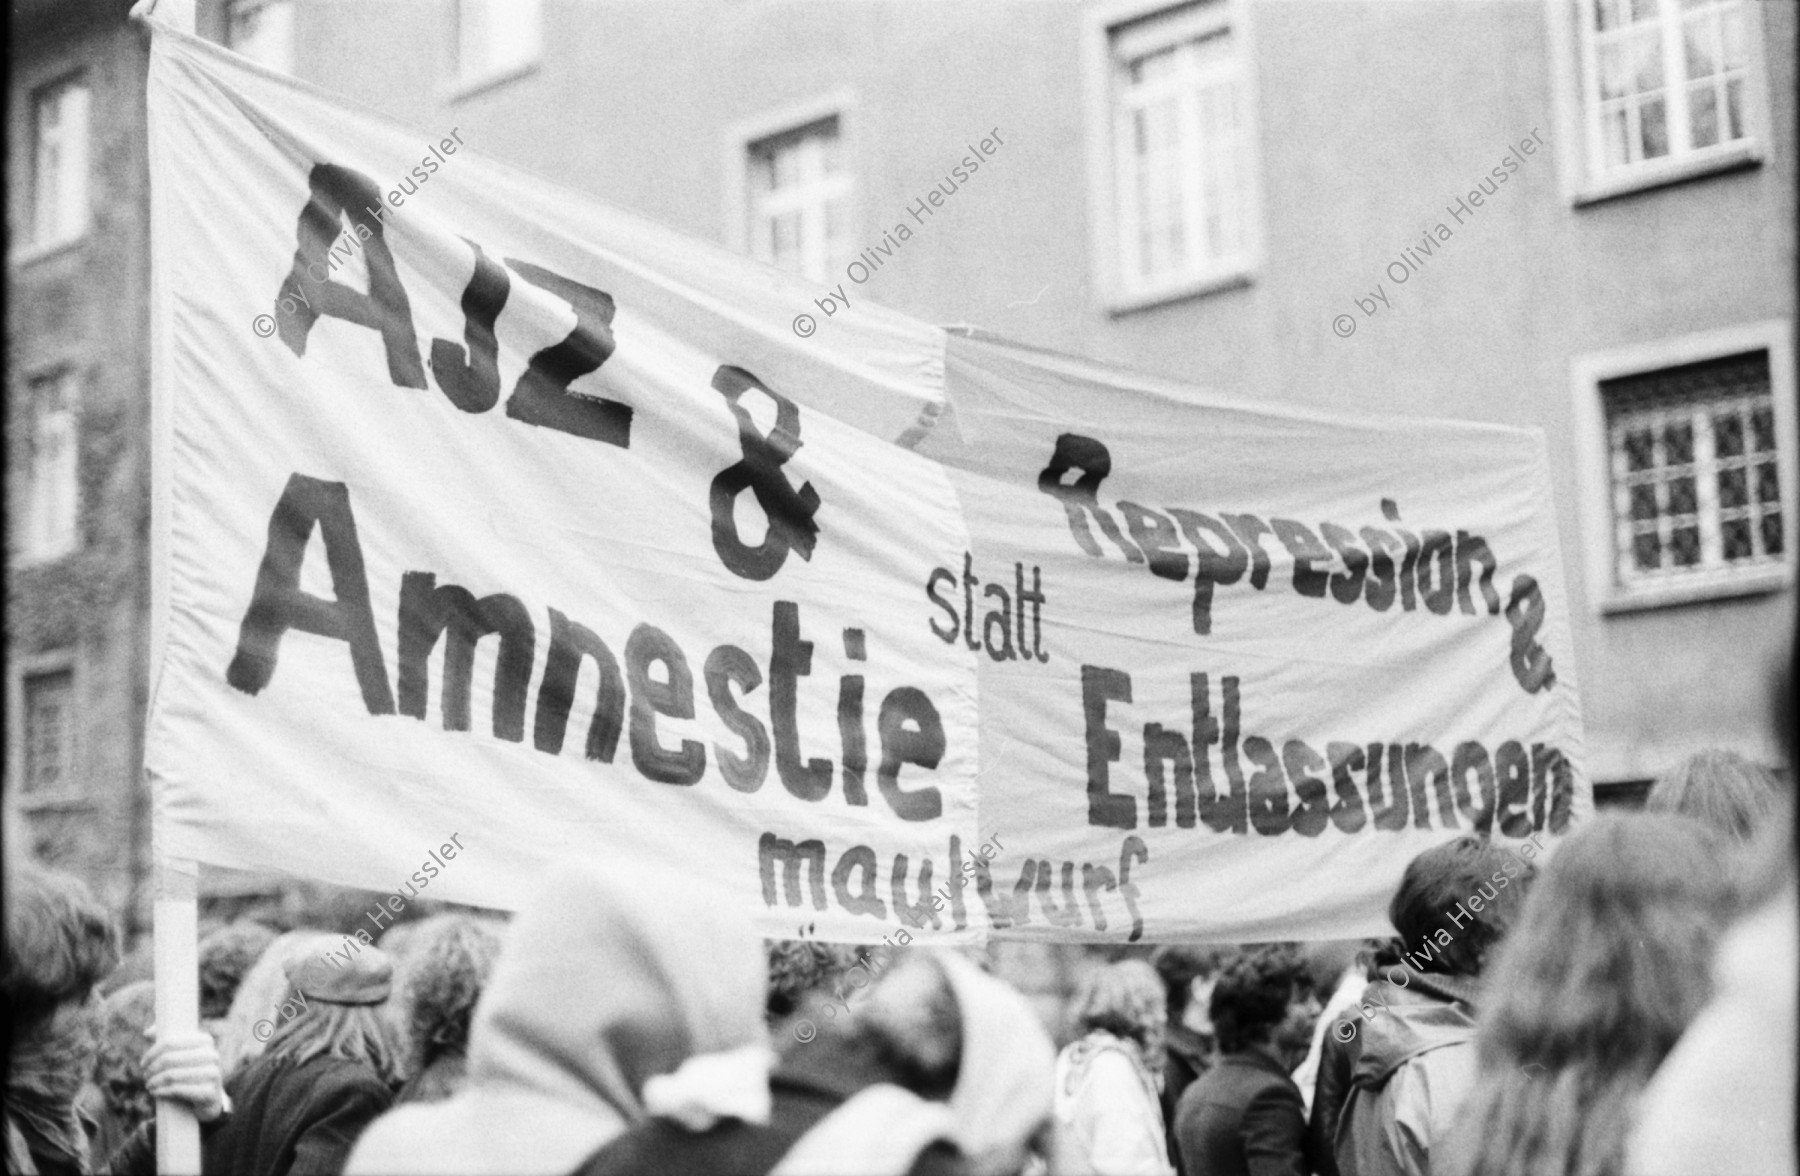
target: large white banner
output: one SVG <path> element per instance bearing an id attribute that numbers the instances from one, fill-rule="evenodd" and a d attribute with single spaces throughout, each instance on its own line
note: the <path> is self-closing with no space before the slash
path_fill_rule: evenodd
<path id="1" fill-rule="evenodd" d="M 915 322 L 861 303 L 799 326 L 818 292 L 806 283 L 487 160 L 461 127 L 412 132 L 195 39 L 158 28 L 151 70 L 159 650 L 148 745 L 161 853 L 224 865 L 281 870 L 416 897 L 510 906 L 543 861 L 572 853 L 653 857 L 715 878 L 766 933 L 868 942 L 1020 936 L 1099 940 L 1304 938 L 1379 933 L 1393 883 L 1411 855 L 1458 832 L 1555 836 L 1592 810 L 1542 439 L 1534 432 L 1444 422 L 1343 420 L 1285 412 Z"/>

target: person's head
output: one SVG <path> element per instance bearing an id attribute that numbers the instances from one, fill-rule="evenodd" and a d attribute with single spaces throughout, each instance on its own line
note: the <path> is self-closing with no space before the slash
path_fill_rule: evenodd
<path id="1" fill-rule="evenodd" d="M 467 1080 L 456 1098 L 530 1108 L 516 1132 L 541 1169 L 573 1170 L 593 1150 L 708 1078 L 708 1069 L 687 1064 L 709 1054 L 765 1059 L 760 1074 L 747 1065 L 730 1068 L 732 1090 L 767 1090 L 766 961 L 763 948 L 717 879 L 676 868 L 659 859 L 622 853 L 559 864 L 545 873 L 519 908 L 475 1013 L 470 1035 Z"/>
<path id="2" fill-rule="evenodd" d="M 6 1000 L 16 1035 L 23 1036 L 87 1005 L 96 986 L 120 962 L 120 935 L 116 923 L 78 878 L 31 865 L 22 865 L 10 871 L 6 897 L 4 963 L 0 970 L 0 995 Z"/>
<path id="3" fill-rule="evenodd" d="M 1164 984 L 1152 965 L 1141 959 L 1127 959 L 1108 964 L 1089 973 L 1078 990 L 1070 1010 L 1078 1035 L 1101 1031 L 1135 1043 L 1152 1065 L 1160 1065 L 1159 1055 L 1165 1042 L 1168 1017 Z"/>
<path id="4" fill-rule="evenodd" d="M 765 944 L 768 968 L 765 1013 L 771 1027 L 804 1013 L 812 1022 L 822 1006 L 838 1000 L 848 1004 L 850 983 L 848 975 L 864 958 L 879 959 L 865 948 L 806 940 L 768 940 Z"/>
<path id="5" fill-rule="evenodd" d="M 1468 1126 L 1483 1158 L 1475 1171 L 1483 1176 L 1523 1172 L 1553 1174 L 1617 1170 L 1636 1096 L 1708 997 L 1711 950 L 1734 902 L 1730 871 L 1721 836 L 1696 822 L 1668 814 L 1634 813 L 1599 815 L 1570 835 L 1548 862 L 1490 970 L 1477 1041 L 1480 1068 Z"/>
<path id="6" fill-rule="evenodd" d="M 216 1032 L 222 1073 L 228 1078 L 242 1065 L 261 1056 L 273 1031 L 259 1033 L 259 1028 L 273 1023 L 278 1009 L 289 996 L 288 966 L 297 960 L 326 958 L 327 953 L 346 942 L 343 937 L 316 930 L 302 929 L 282 933 L 271 943 L 245 973 L 222 1026 Z"/>
<path id="7" fill-rule="evenodd" d="M 947 973 L 931 952 L 913 951 L 898 953 L 852 1010 L 850 1026 L 871 1048 L 883 1067 L 897 1077 L 897 1084 L 928 1100 L 946 1101 L 957 1082 L 963 1048 L 963 1023 Z"/>
<path id="8" fill-rule="evenodd" d="M 1465 835 L 1422 852 L 1409 863 L 1389 907 L 1389 918 L 1397 931 L 1410 965 L 1421 971 L 1477 976 L 1516 918 L 1535 868 L 1530 863 L 1479 835 Z M 1478 911 L 1467 906 L 1471 896 L 1482 900 Z"/>
<path id="9" fill-rule="evenodd" d="M 198 946 L 200 999 L 200 1017 L 203 1022 L 221 1020 L 228 1015 L 233 1000 L 246 974 L 277 937 L 276 932 L 260 923 L 248 921 L 238 921 L 216 928 L 201 939 Z"/>
<path id="10" fill-rule="evenodd" d="M 1168 1023 L 1182 1025 L 1201 1033 L 1211 1035 L 1208 1007 L 1212 990 L 1225 952 L 1216 946 L 1165 945 L 1152 954 L 1149 960 L 1164 984 Z"/>
<path id="11" fill-rule="evenodd" d="M 411 943 L 401 995 L 402 1012 L 409 1049 L 409 1073 L 417 1074 L 442 1058 L 465 1056 L 473 1013 L 501 947 L 501 927 L 490 920 L 466 914 L 441 914 L 422 921 Z"/>
<path id="12" fill-rule="evenodd" d="M 150 981 L 137 981 L 115 991 L 104 999 L 100 1008 L 99 1050 L 95 1061 L 94 1079 L 110 1112 L 122 1125 L 126 1133 L 153 1116 L 154 1106 L 146 1087 L 146 1077 L 141 1064 L 147 1043 L 145 1032 L 154 1020 L 154 984 Z"/>
<path id="13" fill-rule="evenodd" d="M 1285 945 L 1262 945 L 1243 952 L 1225 964 L 1214 987 L 1209 1007 L 1219 1047 L 1222 1054 L 1240 1053 L 1259 1047 L 1283 1053 L 1294 1037 L 1289 1022 L 1316 1017 L 1318 1008 L 1307 969 L 1295 950 Z"/>
<path id="14" fill-rule="evenodd" d="M 322 1055 L 363 1065 L 389 1086 L 397 1086 L 403 1077 L 404 1051 L 387 1018 L 379 1011 L 392 992 L 392 963 L 381 949 L 371 946 L 352 953 L 349 960 L 334 966 L 313 955 L 290 961 L 285 969 L 289 988 L 274 1020 L 278 1023 L 267 1042 L 266 1061 L 285 1060 L 297 1065 Z"/>
<path id="15" fill-rule="evenodd" d="M 1644 805 L 1648 811 L 1676 813 L 1699 820 L 1720 833 L 1743 843 L 1752 839 L 1775 809 L 1778 791 L 1775 779 L 1766 768 L 1736 753 L 1719 749 L 1710 749 L 1693 754 L 1655 782 Z"/>

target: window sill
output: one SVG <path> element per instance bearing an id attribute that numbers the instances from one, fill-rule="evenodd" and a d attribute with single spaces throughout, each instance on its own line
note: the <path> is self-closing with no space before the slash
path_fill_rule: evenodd
<path id="1" fill-rule="evenodd" d="M 1676 160 L 1590 182 L 1574 194 L 1572 206 L 1582 207 L 1618 197 L 1681 183 L 1691 180 L 1761 166 L 1763 155 L 1760 146 L 1754 140 L 1732 144 L 1724 148 L 1714 148 Z"/>
<path id="2" fill-rule="evenodd" d="M 1116 317 L 1211 294 L 1249 286 L 1253 280 L 1254 266 L 1247 263 L 1229 269 L 1183 280 L 1173 284 L 1135 293 L 1114 293 L 1107 298 L 1105 308 L 1109 315 Z"/>
<path id="3" fill-rule="evenodd" d="M 46 244 L 27 244 L 14 251 L 8 258 L 8 265 L 13 268 L 22 268 L 62 254 L 74 251 L 87 243 L 91 232 L 85 231 L 80 235 L 69 239 Z"/>
<path id="4" fill-rule="evenodd" d="M 465 79 L 459 78 L 444 96 L 446 101 L 455 102 L 476 96 L 536 72 L 542 63 L 538 60 L 533 60 L 515 66 Z"/>
<path id="5" fill-rule="evenodd" d="M 1615 588 L 1612 595 L 1600 602 L 1599 611 L 1606 616 L 1731 599 L 1772 594 L 1786 590 L 1793 582 L 1791 567 L 1783 566 L 1739 573 L 1728 578 L 1690 584 L 1674 584 L 1628 591 Z"/>

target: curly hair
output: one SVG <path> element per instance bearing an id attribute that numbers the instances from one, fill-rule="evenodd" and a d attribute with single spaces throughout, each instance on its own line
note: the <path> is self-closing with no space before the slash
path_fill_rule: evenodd
<path id="1" fill-rule="evenodd" d="M 1152 965 L 1142 959 L 1127 959 L 1110 963 L 1089 973 L 1076 994 L 1070 1010 L 1079 1035 L 1099 1030 L 1135 1042 L 1144 1050 L 1154 1050 L 1167 1023 L 1167 1000 L 1162 980 Z"/>
<path id="2" fill-rule="evenodd" d="M 1209 1009 L 1220 1053 L 1240 1053 L 1252 1045 L 1268 1043 L 1285 1017 L 1299 985 L 1311 983 L 1307 970 L 1297 953 L 1289 945 L 1267 945 L 1247 951 L 1224 966 L 1214 988 Z"/>
<path id="3" fill-rule="evenodd" d="M 852 946 L 786 939 L 765 941 L 768 964 L 768 983 L 765 1008 L 766 1017 L 772 1021 L 791 1015 L 798 1010 L 805 994 L 812 991 L 833 992 L 840 988 L 839 980 L 863 958 L 859 952 L 867 952 Z"/>
<path id="4" fill-rule="evenodd" d="M 9 872 L 5 919 L 4 965 L 0 967 L 0 991 L 15 1026 L 41 1025 L 61 1003 L 85 1001 L 96 985 L 118 965 L 122 953 L 118 924 L 77 877 L 23 864 Z"/>
<path id="5" fill-rule="evenodd" d="M 1517 925 L 1495 960 L 1477 1036 L 1479 1077 L 1459 1117 L 1460 1153 L 1471 1156 L 1465 1176 L 1581 1176 L 1622 1171 L 1624 1145 L 1640 1091 L 1710 995 L 1709 964 L 1734 893 L 1720 836 L 1703 825 L 1671 814 L 1632 813 L 1597 816 L 1560 845 L 1526 902 Z"/>
<path id="6" fill-rule="evenodd" d="M 441 1057 L 465 1055 L 473 1011 L 489 977 L 502 944 L 501 927 L 489 919 L 456 913 L 435 915 L 421 922 L 408 950 L 402 997 L 411 1056 L 410 1073 L 420 1073 Z"/>
<path id="7" fill-rule="evenodd" d="M 1191 994 L 1193 980 L 1215 976 L 1226 955 L 1225 950 L 1216 946 L 1164 945 L 1153 952 L 1149 960 L 1164 984 L 1167 1004 L 1167 1016 L 1170 1021 L 1179 1021 L 1185 1013 Z"/>
<path id="8" fill-rule="evenodd" d="M 232 1001 L 245 975 L 277 937 L 275 931 L 259 923 L 239 921 L 215 929 L 201 939 L 198 946 L 200 1001 L 200 1016 L 203 1021 L 223 1019 L 229 1013 Z"/>

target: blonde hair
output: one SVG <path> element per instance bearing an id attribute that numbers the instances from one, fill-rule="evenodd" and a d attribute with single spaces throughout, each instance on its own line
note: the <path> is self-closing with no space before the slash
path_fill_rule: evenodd
<path id="1" fill-rule="evenodd" d="M 218 1035 L 221 1072 L 227 1079 L 242 1065 L 262 1055 L 268 1041 L 255 1035 L 254 1029 L 258 1022 L 279 1020 L 276 1011 L 288 995 L 289 985 L 285 970 L 289 963 L 310 956 L 319 956 L 339 939 L 327 932 L 313 930 L 296 930 L 282 934 L 274 940 L 245 974 Z"/>
<path id="2" fill-rule="evenodd" d="M 1167 1022 L 1167 1003 L 1163 984 L 1155 969 L 1144 960 L 1130 959 L 1112 963 L 1088 973 L 1070 1009 L 1080 1036 L 1098 1029 L 1134 1041 L 1147 1049 L 1155 1044 Z"/>
<path id="3" fill-rule="evenodd" d="M 1776 805 L 1778 792 L 1774 776 L 1762 766 L 1734 752 L 1715 748 L 1696 752 L 1656 781 L 1644 806 L 1651 811 L 1673 812 L 1696 819 L 1741 842 L 1749 841 L 1765 825 Z"/>

